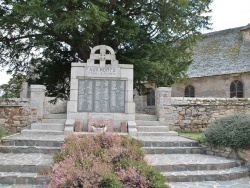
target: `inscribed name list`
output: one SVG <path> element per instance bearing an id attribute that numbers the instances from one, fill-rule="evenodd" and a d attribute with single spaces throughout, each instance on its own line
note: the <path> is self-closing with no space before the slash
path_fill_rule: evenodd
<path id="1" fill-rule="evenodd" d="M 105 113 L 107 112 L 120 113 L 124 113 L 125 111 L 125 83 L 127 83 L 123 80 L 93 80 L 87 79 L 85 80 L 79 80 L 78 109 L 78 111 L 87 112 L 101 112 Z"/>

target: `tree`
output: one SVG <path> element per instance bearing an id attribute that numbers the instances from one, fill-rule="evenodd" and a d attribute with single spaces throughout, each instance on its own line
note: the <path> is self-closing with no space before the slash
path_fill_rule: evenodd
<path id="1" fill-rule="evenodd" d="M 0 90 L 4 91 L 3 92 L 3 95 L 0 97 L 5 98 L 19 98 L 20 96 L 20 90 L 22 86 L 22 84 L 25 78 L 25 76 L 19 73 L 20 74 L 15 75 L 11 78 L 7 84 L 4 84 L 0 85 Z"/>
<path id="2" fill-rule="evenodd" d="M 213 0 L 87 0 L 62 0 L 58 1 L 40 0 L 0 0 L 0 64 L 3 66 L 9 65 L 10 69 L 13 73 L 22 72 L 26 72 L 30 83 L 37 83 L 46 85 L 48 90 L 48 95 L 53 95 L 64 92 L 68 93 L 69 89 L 70 62 L 85 62 L 89 57 L 91 47 L 103 44 L 110 46 L 115 50 L 119 63 L 134 64 L 135 71 L 134 78 L 135 87 L 140 90 L 142 81 L 154 82 L 158 86 L 165 86 L 170 85 L 183 76 L 191 61 L 192 52 L 188 50 L 200 35 L 200 29 L 209 27 L 209 17 L 205 15 L 209 11 L 209 5 Z"/>

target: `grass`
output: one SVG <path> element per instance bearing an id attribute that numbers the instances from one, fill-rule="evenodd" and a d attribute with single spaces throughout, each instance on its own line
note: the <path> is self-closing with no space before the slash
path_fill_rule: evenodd
<path id="1" fill-rule="evenodd" d="M 201 132 L 178 132 L 179 135 L 182 136 L 197 140 L 197 141 L 202 142 L 203 142 L 204 138 L 203 137 L 203 133 Z"/>
<path id="2" fill-rule="evenodd" d="M 7 131 L 2 127 L 0 125 L 0 141 L 3 137 L 8 136 L 14 134 Z"/>

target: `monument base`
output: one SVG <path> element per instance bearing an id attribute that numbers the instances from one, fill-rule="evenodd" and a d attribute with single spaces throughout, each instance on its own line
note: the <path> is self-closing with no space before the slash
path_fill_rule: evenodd
<path id="1" fill-rule="evenodd" d="M 90 127 L 94 124 L 100 125 L 101 124 L 106 124 L 107 126 L 107 131 L 105 132 L 121 132 L 121 124 L 124 122 L 131 121 L 135 121 L 135 114 L 114 113 L 86 113 L 80 112 L 82 113 L 68 113 L 67 115 L 67 119 L 73 119 L 77 122 L 81 122 L 82 126 L 82 130 L 80 131 L 87 132 L 93 132 L 92 127 Z"/>

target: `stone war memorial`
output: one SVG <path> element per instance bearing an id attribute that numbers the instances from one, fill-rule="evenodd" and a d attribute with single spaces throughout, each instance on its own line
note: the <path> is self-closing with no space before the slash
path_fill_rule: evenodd
<path id="1" fill-rule="evenodd" d="M 104 45 L 100 45 L 93 48 L 91 51 L 90 57 L 87 61 L 87 63 L 72 63 L 71 76 L 70 99 L 67 104 L 67 115 L 66 128 L 71 129 L 74 125 L 76 131 L 84 131 L 93 132 L 93 126 L 105 125 L 107 128 L 107 132 L 120 132 L 123 124 L 125 129 L 127 121 L 135 121 L 135 105 L 133 101 L 133 65 L 123 64 L 119 64 L 116 58 L 114 51 L 111 47 Z"/>

